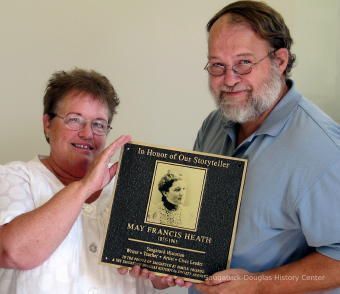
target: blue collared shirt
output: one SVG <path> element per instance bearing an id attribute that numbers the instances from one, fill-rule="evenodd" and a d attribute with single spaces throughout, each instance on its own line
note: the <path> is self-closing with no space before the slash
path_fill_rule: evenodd
<path id="1" fill-rule="evenodd" d="M 340 260 L 340 126 L 298 92 L 293 85 L 257 130 L 237 147 L 236 124 L 226 121 L 220 110 L 215 110 L 207 117 L 198 133 L 194 147 L 195 150 L 249 159 L 247 174 L 241 206 L 234 250 L 231 263 L 231 268 L 242 268 L 252 272 L 257 272 L 275 268 L 302 258 L 315 250 L 334 259 Z"/>

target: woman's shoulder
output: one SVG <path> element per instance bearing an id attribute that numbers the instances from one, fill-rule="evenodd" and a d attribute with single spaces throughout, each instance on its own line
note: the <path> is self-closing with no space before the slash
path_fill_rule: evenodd
<path id="1" fill-rule="evenodd" d="M 164 206 L 163 203 L 158 203 L 151 205 L 148 210 L 148 219 L 155 222 L 159 222 L 160 220 L 160 215 L 163 208 L 164 210 Z"/>
<path id="2" fill-rule="evenodd" d="M 29 173 L 30 167 L 29 163 L 28 162 L 18 161 L 13 161 L 0 166 L 0 176 L 2 177 L 6 176 L 6 177 L 10 176 L 27 177 Z"/>
<path id="3" fill-rule="evenodd" d="M 37 156 L 31 160 L 26 162 L 22 161 L 14 161 L 0 166 L 0 181 L 4 181 L 13 183 L 14 184 L 27 183 L 32 186 L 35 183 L 41 185 L 48 182 L 58 182 L 53 174 L 45 167 Z"/>
<path id="4" fill-rule="evenodd" d="M 37 156 L 31 160 L 26 162 L 24 161 L 14 161 L 1 165 L 0 166 L 0 175 L 11 175 L 16 176 L 14 175 L 21 176 L 26 176 L 31 173 L 42 169 L 42 164 Z"/>
<path id="5" fill-rule="evenodd" d="M 183 206 L 183 204 L 180 208 L 181 213 L 182 221 L 184 224 L 188 224 L 189 226 L 190 227 L 195 226 L 196 220 L 197 222 L 197 215 L 193 213 L 193 211 L 187 206 Z"/>
<path id="6" fill-rule="evenodd" d="M 30 165 L 26 162 L 16 161 L 0 166 L 0 224 L 8 223 L 10 221 L 20 214 L 33 210 L 35 207 L 34 195 L 32 192 L 32 179 L 30 169 Z"/>

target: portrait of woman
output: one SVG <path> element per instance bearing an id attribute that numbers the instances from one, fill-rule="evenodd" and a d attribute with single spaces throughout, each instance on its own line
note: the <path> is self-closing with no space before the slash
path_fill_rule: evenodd
<path id="1" fill-rule="evenodd" d="M 174 171 L 169 170 L 164 176 L 162 176 L 158 184 L 158 189 L 160 193 L 161 198 L 161 202 L 154 208 L 149 217 L 150 221 L 166 225 L 173 226 L 177 226 L 181 227 L 185 220 L 185 216 L 183 210 L 183 203 L 186 195 L 187 189 L 185 181 L 182 174 Z"/>

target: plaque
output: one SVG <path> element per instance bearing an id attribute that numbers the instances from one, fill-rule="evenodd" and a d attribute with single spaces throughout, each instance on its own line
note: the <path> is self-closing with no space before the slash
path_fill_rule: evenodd
<path id="1" fill-rule="evenodd" d="M 205 280 L 211 274 L 228 268 L 230 263 L 247 164 L 246 160 L 218 155 L 149 145 L 134 142 L 124 145 L 120 158 L 109 222 L 102 252 L 101 262 L 118 267 L 131 267 L 136 264 L 160 275 L 171 275 L 182 278 L 187 281 L 198 282 Z"/>

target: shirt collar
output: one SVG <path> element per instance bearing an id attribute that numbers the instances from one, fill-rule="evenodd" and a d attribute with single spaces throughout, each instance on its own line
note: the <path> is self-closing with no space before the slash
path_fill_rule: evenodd
<path id="1" fill-rule="evenodd" d="M 269 135 L 274 137 L 278 135 L 281 131 L 288 120 L 290 115 L 299 103 L 302 97 L 300 93 L 296 90 L 294 82 L 292 80 L 288 80 L 287 85 L 289 89 L 285 96 L 283 97 L 270 113 L 258 130 L 254 133 L 257 135 Z"/>

